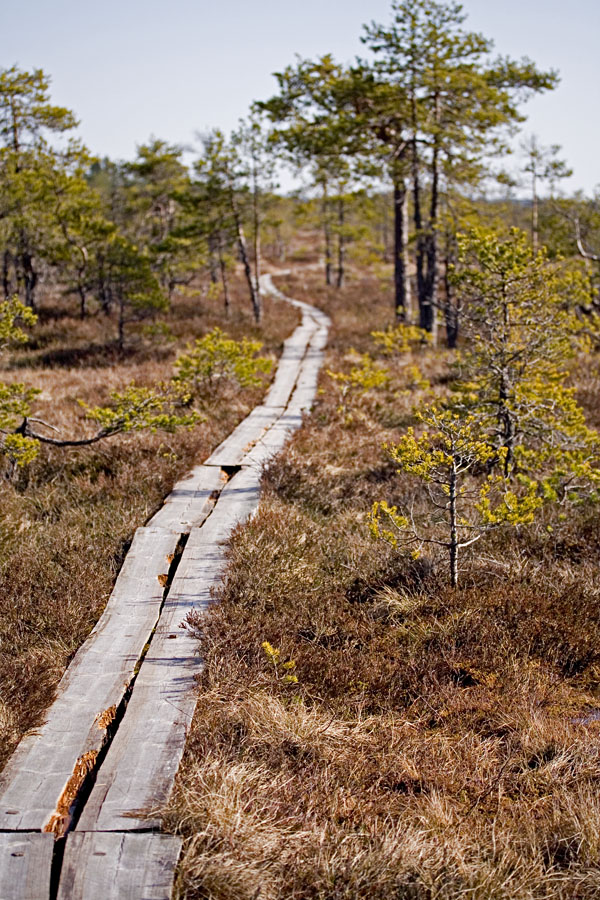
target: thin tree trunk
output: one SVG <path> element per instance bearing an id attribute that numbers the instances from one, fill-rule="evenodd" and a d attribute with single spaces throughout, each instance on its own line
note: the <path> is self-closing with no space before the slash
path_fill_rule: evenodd
<path id="1" fill-rule="evenodd" d="M 412 302 L 410 280 L 408 268 L 408 245 L 407 241 L 408 221 L 408 192 L 403 179 L 399 179 L 394 182 L 393 192 L 394 210 L 394 262 L 395 308 L 397 321 L 410 324 L 412 316 Z"/>
<path id="2" fill-rule="evenodd" d="M 383 202 L 382 217 L 382 227 L 383 259 L 385 263 L 390 263 L 390 251 L 389 228 L 388 197 L 387 194 L 382 194 L 381 197 Z"/>
<path id="3" fill-rule="evenodd" d="M 450 532 L 450 543 L 449 547 L 450 557 L 450 567 L 451 583 L 452 587 L 457 587 L 458 583 L 458 542 L 457 513 L 456 508 L 457 492 L 456 473 L 452 472 L 450 481 L 449 490 Z"/>
<path id="4" fill-rule="evenodd" d="M 124 347 L 125 337 L 125 305 L 122 295 L 119 298 L 118 333 L 118 348 L 122 351 Z"/>
<path id="5" fill-rule="evenodd" d="M 230 300 L 229 287 L 227 275 L 226 263 L 224 258 L 222 242 L 222 235 L 219 235 L 217 244 L 218 250 L 218 259 L 224 295 L 224 304 L 225 316 L 229 319 L 230 311 Z"/>
<path id="6" fill-rule="evenodd" d="M 537 255 L 539 242 L 539 205 L 537 191 L 537 180 L 535 171 L 534 169 L 532 176 L 532 239 L 533 253 L 534 257 Z"/>
<path id="7" fill-rule="evenodd" d="M 4 298 L 8 300 L 11 294 L 11 280 L 10 273 L 11 255 L 9 250 L 5 249 L 3 256 L 3 261 L 2 274 Z"/>
<path id="8" fill-rule="evenodd" d="M 444 261 L 444 277 L 445 297 L 444 312 L 445 318 L 447 347 L 450 349 L 455 349 L 458 342 L 460 323 L 460 308 L 459 301 L 454 292 L 449 276 L 449 272 L 451 261 L 447 255 Z"/>
<path id="9" fill-rule="evenodd" d="M 254 261 L 254 268 L 255 290 L 256 294 L 260 299 L 260 282 L 261 260 L 260 229 L 259 196 L 256 167 L 253 170 L 253 239 Z"/>
<path id="10" fill-rule="evenodd" d="M 16 258 L 18 265 L 15 265 L 17 281 L 23 287 L 25 304 L 33 310 L 36 310 L 35 290 L 38 280 L 38 276 L 33 265 L 33 257 L 29 250 L 26 233 L 21 231 L 20 238 L 20 244 L 19 251 Z"/>
<path id="11" fill-rule="evenodd" d="M 87 298 L 85 288 L 81 280 L 78 282 L 77 291 L 79 296 L 80 302 L 80 319 L 83 320 L 86 318 L 87 313 L 87 309 L 86 304 Z"/>
<path id="12" fill-rule="evenodd" d="M 345 243 L 343 230 L 345 221 L 345 206 L 343 197 L 341 195 L 338 200 L 338 225 L 339 229 L 338 236 L 338 260 L 336 286 L 339 289 L 343 287 L 345 272 L 344 266 L 345 258 Z"/>
<path id="13" fill-rule="evenodd" d="M 425 329 L 432 334 L 433 343 L 436 343 L 437 318 L 438 268 L 438 237 L 437 228 L 439 197 L 439 140 L 436 135 L 434 139 L 431 168 L 431 188 L 428 229 L 425 241 L 426 245 L 426 273 L 424 281 L 424 295 L 423 300 Z M 436 114 L 436 122 L 439 116 L 439 101 L 437 97 L 435 102 Z"/>
<path id="14" fill-rule="evenodd" d="M 218 271 L 219 265 L 217 259 L 217 253 L 216 249 L 218 244 L 220 243 L 220 235 L 216 235 L 215 233 L 211 233 L 208 240 L 209 262 L 209 273 L 211 284 L 217 284 L 219 275 Z"/>
<path id="15" fill-rule="evenodd" d="M 510 382 L 509 367 L 506 362 L 506 346 L 509 340 L 510 328 L 510 318 L 509 305 L 505 287 L 503 287 L 503 330 L 500 341 L 503 346 L 502 365 L 500 373 L 500 381 L 498 419 L 499 428 L 501 435 L 502 445 L 506 450 L 504 462 L 504 476 L 508 477 L 512 467 L 515 438 L 515 431 L 512 413 L 510 407 L 511 384 Z"/>
<path id="16" fill-rule="evenodd" d="M 325 277 L 326 285 L 331 287 L 332 281 L 332 250 L 331 231 L 329 217 L 329 202 L 326 184 L 323 184 L 322 211 L 322 221 L 324 234 L 325 252 Z"/>
<path id="17" fill-rule="evenodd" d="M 413 216 L 416 239 L 416 272 L 417 294 L 419 309 L 419 323 L 420 327 L 428 330 L 429 318 L 429 312 L 426 301 L 426 292 L 424 268 L 425 258 L 425 251 L 423 229 L 423 222 L 421 206 L 421 191 L 419 173 L 419 162 L 417 154 L 417 142 L 415 136 L 412 141 L 412 172 L 413 194 Z"/>
<path id="18" fill-rule="evenodd" d="M 33 258 L 29 251 L 25 250 L 21 254 L 23 276 L 25 292 L 25 304 L 33 310 L 36 310 L 36 303 L 35 292 L 38 280 L 38 275 L 33 266 Z"/>
<path id="19" fill-rule="evenodd" d="M 247 249 L 247 246 L 240 214 L 233 192 L 232 190 L 230 196 L 232 210 L 235 224 L 240 256 L 248 286 L 255 320 L 257 324 L 260 324 L 262 317 L 261 299 L 260 293 L 255 290 L 255 285 Z"/>

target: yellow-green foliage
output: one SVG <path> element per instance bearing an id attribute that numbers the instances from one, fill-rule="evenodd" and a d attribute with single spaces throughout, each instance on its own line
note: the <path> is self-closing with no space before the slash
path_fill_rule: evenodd
<path id="1" fill-rule="evenodd" d="M 8 385 L 0 383 L 0 432 L 2 436 L 0 451 L 14 465 L 21 467 L 33 461 L 38 454 L 40 443 L 45 441 L 60 446 L 74 446 L 83 445 L 121 433 L 143 430 L 172 432 L 179 427 L 190 427 L 203 420 L 203 416 L 195 411 L 182 413 L 179 409 L 183 398 L 170 387 L 159 386 L 155 388 L 140 387 L 132 384 L 123 391 L 116 391 L 111 394 L 111 406 L 91 407 L 80 401 L 87 418 L 99 426 L 98 432 L 90 438 L 60 440 L 46 437 L 32 430 L 30 421 L 32 403 L 41 391 L 21 384 Z"/>
<path id="2" fill-rule="evenodd" d="M 464 310 L 465 348 L 458 359 L 453 407 L 477 416 L 482 433 L 497 449 L 504 448 L 504 474 L 524 472 L 538 478 L 549 477 L 555 489 L 586 474 L 594 477 L 592 461 L 598 453 L 598 435 L 586 426 L 583 413 L 576 401 L 573 390 L 566 387 L 567 362 L 580 342 L 581 329 L 576 310 L 591 299 L 589 283 L 581 271 L 547 259 L 545 250 L 533 257 L 527 236 L 515 228 L 505 237 L 480 227 L 459 238 L 460 261 L 453 280 Z"/>
<path id="3" fill-rule="evenodd" d="M 148 429 L 153 432 L 160 430 L 172 432 L 179 427 L 190 427 L 202 421 L 203 417 L 195 411 L 183 414 L 176 410 L 175 401 L 180 399 L 173 396 L 172 391 L 164 387 L 153 388 L 141 387 L 132 384 L 123 391 L 111 392 L 111 406 L 92 408 L 80 401 L 80 405 L 85 409 L 86 417 L 100 425 L 102 436 L 107 437 L 114 434 Z"/>
<path id="4" fill-rule="evenodd" d="M 279 649 L 272 646 L 268 641 L 264 641 L 261 646 L 268 661 L 274 668 L 277 678 L 284 684 L 294 684 L 298 683 L 298 678 L 294 671 L 296 667 L 296 662 L 292 660 L 281 663 L 281 653 Z"/>
<path id="5" fill-rule="evenodd" d="M 0 432 L 2 439 L 0 446 L 0 452 L 16 465 L 23 466 L 30 462 L 36 457 L 39 447 L 38 442 L 24 435 L 13 433 L 30 413 L 32 404 L 35 398 L 41 391 L 20 383 L 8 384 L 0 383 Z"/>
<path id="6" fill-rule="evenodd" d="M 219 328 L 215 327 L 212 331 L 188 346 L 187 352 L 178 357 L 175 365 L 176 371 L 174 382 L 194 397 L 209 399 L 205 396 L 209 391 L 212 395 L 228 382 L 241 387 L 257 386 L 261 383 L 261 375 L 270 373 L 273 363 L 270 358 L 256 356 L 263 345 L 259 342 L 244 338 L 238 341 L 229 337 Z"/>
<path id="7" fill-rule="evenodd" d="M 349 352 L 356 360 L 357 364 L 352 366 L 349 372 L 337 372 L 327 369 L 327 375 L 337 384 L 340 394 L 340 404 L 337 411 L 346 418 L 348 414 L 347 408 L 351 401 L 360 398 L 370 390 L 386 386 L 389 382 L 389 373 L 385 368 L 371 358 L 368 353 L 359 355 L 353 350 Z"/>
<path id="8" fill-rule="evenodd" d="M 399 323 L 395 326 L 389 328 L 385 331 L 377 331 L 370 333 L 377 346 L 381 347 L 383 353 L 388 356 L 404 354 L 412 350 L 430 346 L 432 341 L 432 335 L 427 331 L 416 326 L 403 323 Z"/>
<path id="9" fill-rule="evenodd" d="M 20 302 L 17 296 L 0 303 L 0 351 L 12 344 L 24 343 L 29 339 L 23 328 L 35 325 L 37 321 L 37 317 L 30 308 Z"/>
<path id="10" fill-rule="evenodd" d="M 543 503 L 535 480 L 523 477 L 516 484 L 503 475 L 479 474 L 497 462 L 502 462 L 507 450 L 496 448 L 481 434 L 477 417 L 431 405 L 416 415 L 425 428 L 418 435 L 412 427 L 396 444 L 387 447 L 389 454 L 400 470 L 418 478 L 428 485 L 427 495 L 431 506 L 421 515 L 400 511 L 384 502 L 374 503 L 369 521 L 372 534 L 395 546 L 413 546 L 413 556 L 418 555 L 423 544 L 435 544 L 445 547 L 449 554 L 451 583 L 458 584 L 458 551 L 479 540 L 490 528 L 502 525 L 523 525 L 532 523 L 536 511 Z"/>
<path id="11" fill-rule="evenodd" d="M 21 467 L 29 463 L 36 457 L 38 450 L 38 443 L 25 435 L 12 433 L 30 412 L 32 402 L 40 392 L 23 384 L 8 384 L 0 383 L 0 431 L 3 435 L 0 447 L 0 452 L 14 464 Z M 13 344 L 25 343 L 28 337 L 23 328 L 35 325 L 38 317 L 16 297 L 0 302 L 0 352 Z"/>
<path id="12" fill-rule="evenodd" d="M 427 390 L 430 386 L 430 382 L 416 365 L 412 365 L 410 366 L 405 366 L 402 371 L 405 378 L 405 383 L 408 391 L 419 390 Z"/>
<path id="13" fill-rule="evenodd" d="M 588 426 L 572 390 L 564 384 L 568 374 L 566 362 L 580 343 L 580 327 L 574 310 L 589 298 L 589 284 L 579 271 L 548 260 L 544 250 L 533 257 L 527 236 L 515 228 L 505 236 L 480 227 L 459 238 L 459 266 L 452 277 L 464 311 L 465 348 L 457 360 L 454 386 L 444 408 L 432 406 L 417 415 L 425 429 L 417 435 L 411 428 L 389 452 L 399 469 L 426 482 L 429 507 L 423 515 L 407 514 L 382 502 L 374 505 L 369 523 L 373 534 L 391 543 L 438 544 L 448 549 L 452 584 L 458 583 L 458 550 L 478 541 L 492 527 L 529 525 L 543 502 L 561 499 L 577 500 L 584 489 L 597 495 L 600 484 L 600 439 Z"/>

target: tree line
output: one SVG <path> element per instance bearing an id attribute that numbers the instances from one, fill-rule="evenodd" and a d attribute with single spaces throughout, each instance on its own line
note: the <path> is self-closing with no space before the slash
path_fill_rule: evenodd
<path id="1" fill-rule="evenodd" d="M 139 146 L 134 161 L 97 160 L 72 134 L 78 123 L 73 112 L 50 101 L 49 78 L 41 69 L 26 73 L 14 66 L 0 72 L 0 248 L 4 300 L 16 294 L 35 312 L 41 284 L 53 279 L 76 300 L 82 318 L 94 307 L 115 318 L 117 342 L 123 347 L 128 324 L 167 309 L 174 293 L 189 286 L 200 269 L 221 285 L 226 311 L 230 306 L 230 274 L 234 261 L 240 261 L 254 316 L 259 324 L 263 313 L 260 292 L 261 244 L 268 233 L 272 244 L 279 240 L 283 221 L 276 191 L 276 167 L 282 163 L 304 178 L 304 196 L 322 236 L 326 284 L 344 286 L 348 246 L 379 229 L 385 259 L 393 261 L 394 304 L 397 320 L 417 325 L 433 334 L 443 321 L 449 346 L 457 343 L 460 317 L 448 276 L 457 259 L 456 234 L 480 217 L 486 185 L 510 181 L 498 161 L 505 159 L 511 134 L 524 119 L 522 105 L 533 95 L 551 90 L 559 83 L 556 71 L 542 71 L 531 61 L 492 56 L 493 42 L 467 29 L 461 5 L 430 0 L 393 0 L 390 23 L 365 25 L 362 39 L 368 55 L 344 66 L 328 55 L 315 60 L 301 59 L 276 75 L 278 90 L 271 98 L 256 102 L 245 121 L 228 137 L 218 128 L 203 136 L 196 160 L 188 167 L 181 148 L 155 138 Z M 554 234 L 592 264 L 598 263 L 598 199 L 577 198 L 553 203 Z M 544 148 L 532 136 L 526 145 L 524 167 L 531 189 L 531 235 L 534 253 L 540 245 L 540 186 L 571 173 L 556 147 Z M 494 217 L 489 203 L 482 214 Z"/>

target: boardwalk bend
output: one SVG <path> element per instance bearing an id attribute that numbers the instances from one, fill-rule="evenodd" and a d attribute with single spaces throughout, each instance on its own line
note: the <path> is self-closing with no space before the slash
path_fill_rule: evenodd
<path id="1" fill-rule="evenodd" d="M 195 642 L 181 624 L 189 611 L 206 608 L 224 565 L 223 543 L 237 523 L 244 521 L 258 508 L 261 465 L 282 447 L 313 402 L 329 324 L 327 316 L 310 305 L 284 297 L 265 274 L 262 289 L 300 309 L 302 322 L 286 341 L 273 384 L 265 398 L 203 464 L 178 483 L 154 517 L 137 532 L 102 617 L 69 666 L 43 726 L 23 739 L 0 778 L 0 900 L 168 900 L 181 844 L 180 837 L 160 833 L 160 812 L 171 792 L 194 709 L 194 677 L 202 669 Z"/>

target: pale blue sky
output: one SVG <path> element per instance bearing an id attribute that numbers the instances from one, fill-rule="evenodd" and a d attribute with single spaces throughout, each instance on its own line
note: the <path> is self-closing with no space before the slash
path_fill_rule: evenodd
<path id="1" fill-rule="evenodd" d="M 80 134 L 93 152 L 119 158 L 132 157 L 137 145 L 153 134 L 175 143 L 190 143 L 195 133 L 216 125 L 228 130 L 246 113 L 251 100 L 267 97 L 276 90 L 271 73 L 293 61 L 294 55 L 315 56 L 329 51 L 344 62 L 365 51 L 358 42 L 362 24 L 372 19 L 384 22 L 389 18 L 389 0 L 212 0 L 107 0 L 93 4 L 86 0 L 20 0 L 4 1 L 0 17 L 0 66 L 15 63 L 24 68 L 42 67 L 52 76 L 54 101 L 73 109 L 81 120 Z M 539 66 L 559 68 L 562 80 L 557 91 L 528 103 L 526 132 L 535 132 L 543 144 L 560 143 L 575 173 L 567 187 L 589 191 L 600 182 L 599 52 L 600 0 L 465 0 L 469 27 L 495 39 L 497 52 L 518 57 L 528 54 Z"/>

